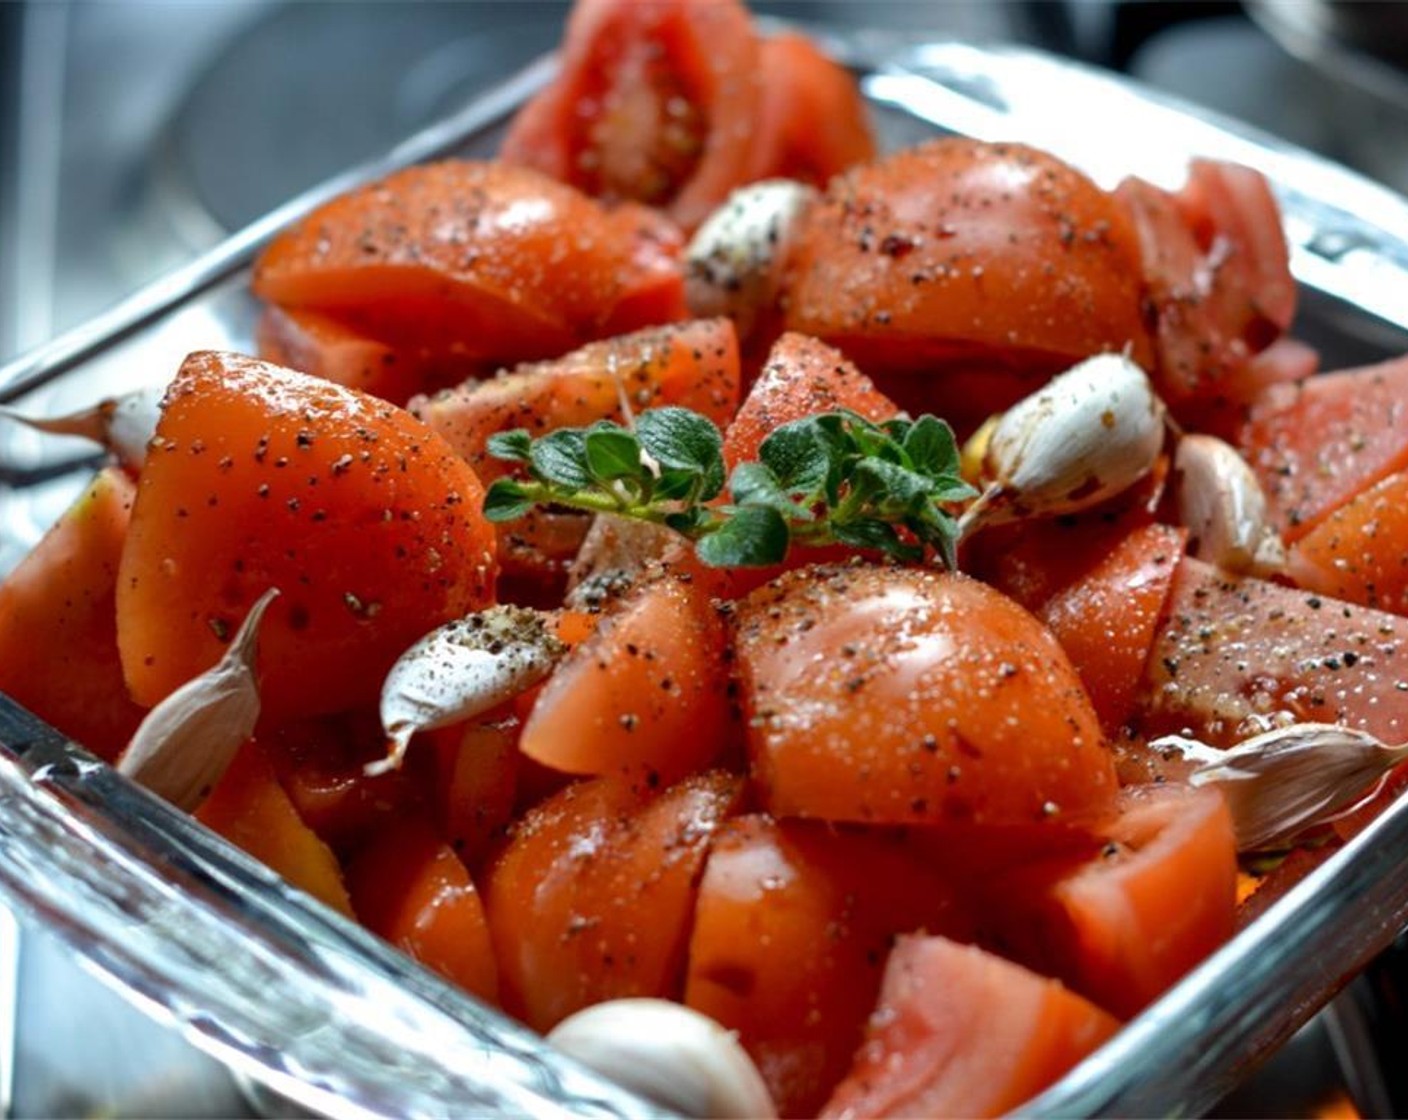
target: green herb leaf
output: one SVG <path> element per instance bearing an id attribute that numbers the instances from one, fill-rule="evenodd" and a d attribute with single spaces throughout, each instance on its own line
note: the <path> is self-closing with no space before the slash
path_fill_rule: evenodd
<path id="1" fill-rule="evenodd" d="M 584 445 L 586 465 L 592 477 L 597 481 L 608 482 L 619 479 L 638 477 L 643 471 L 639 443 L 632 433 L 614 425 L 600 425 L 588 430 L 585 437 Z"/>
<path id="2" fill-rule="evenodd" d="M 923 557 L 923 547 L 903 541 L 894 527 L 888 522 L 876 519 L 862 519 L 833 526 L 833 533 L 838 542 L 859 548 L 878 551 L 905 562 L 915 562 Z"/>
<path id="3" fill-rule="evenodd" d="M 642 412 L 636 419 L 636 434 L 646 453 L 663 467 L 695 471 L 700 477 L 700 489 L 696 497 L 701 501 L 709 501 L 721 492 L 725 479 L 722 451 L 723 439 L 718 427 L 707 417 L 675 405 Z"/>
<path id="4" fill-rule="evenodd" d="M 587 465 L 585 446 L 586 432 L 581 429 L 558 429 L 532 442 L 529 461 L 532 473 L 543 481 L 576 490 L 587 489 L 593 481 Z"/>
<path id="5" fill-rule="evenodd" d="M 903 448 L 913 468 L 932 478 L 957 477 L 960 469 L 959 449 L 951 427 L 945 422 L 929 415 L 921 417 L 910 426 L 908 432 L 901 437 Z"/>
<path id="6" fill-rule="evenodd" d="M 704 563 L 714 567 L 761 567 L 779 563 L 786 557 L 790 536 L 787 524 L 781 513 L 769 506 L 742 506 L 734 509 L 730 518 L 722 523 L 716 531 L 700 539 L 696 544 L 696 552 Z"/>
<path id="7" fill-rule="evenodd" d="M 759 449 L 759 460 L 769 470 L 782 492 L 809 495 L 823 493 L 831 473 L 833 452 L 837 446 L 836 442 L 813 417 L 781 425 L 763 440 Z"/>
<path id="8" fill-rule="evenodd" d="M 809 521 L 814 518 L 810 511 L 798 506 L 784 489 L 771 469 L 761 462 L 746 462 L 738 465 L 730 478 L 729 488 L 735 504 L 739 506 L 755 505 L 772 507 L 786 518 L 796 520 Z"/>
<path id="9" fill-rule="evenodd" d="M 483 510 L 485 518 L 492 522 L 502 522 L 516 519 L 525 515 L 532 510 L 536 502 L 527 492 L 520 482 L 510 479 L 499 479 L 490 486 L 485 496 Z"/>
<path id="10" fill-rule="evenodd" d="M 486 450 L 491 456 L 504 461 L 525 463 L 529 461 L 532 438 L 526 429 L 519 428 L 491 435 L 486 442 Z"/>

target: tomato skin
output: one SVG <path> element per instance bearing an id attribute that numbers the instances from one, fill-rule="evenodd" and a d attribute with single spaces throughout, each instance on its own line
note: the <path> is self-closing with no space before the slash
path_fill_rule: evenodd
<path id="1" fill-rule="evenodd" d="M 1299 383 L 1274 385 L 1252 402 L 1247 418 L 1234 438 L 1256 474 L 1267 497 L 1269 511 L 1286 543 L 1293 544 L 1346 502 L 1389 475 L 1408 468 L 1408 437 L 1404 433 L 1404 400 L 1408 398 L 1408 356 L 1372 365 L 1324 374 Z"/>
<path id="2" fill-rule="evenodd" d="M 1237 871 L 1236 842 L 1229 809 L 1218 791 L 1174 785 L 1127 788 L 1111 821 L 1099 830 L 1109 843 L 1097 856 L 1040 860 L 993 876 L 986 884 L 987 918 L 995 921 L 999 943 L 1019 960 L 1060 979 L 1115 1015 L 1127 1019 L 1140 1011 L 1232 935 L 1235 920 Z"/>
<path id="3" fill-rule="evenodd" d="M 574 783 L 534 809 L 515 825 L 510 841 L 490 866 L 485 881 L 486 908 L 500 969 L 500 990 L 504 1009 L 541 1033 L 580 1008 L 608 999 L 634 996 L 678 998 L 699 872 L 715 829 L 739 804 L 741 780 L 718 771 L 692 777 L 660 794 L 615 776 Z"/>
<path id="4" fill-rule="evenodd" d="M 692 230 L 735 187 L 746 181 L 755 108 L 760 94 L 758 46 L 745 8 L 734 0 L 584 0 L 575 5 L 566 28 L 559 79 L 527 106 L 513 122 L 500 150 L 503 161 L 535 167 L 598 198 L 635 200 L 662 207 L 679 225 Z"/>
<path id="5" fill-rule="evenodd" d="M 1114 765 L 1079 679 L 1054 638 L 1027 612 L 989 587 L 964 576 L 923 569 L 811 568 L 786 574 L 739 603 L 733 622 L 737 669 L 749 751 L 764 807 L 778 815 L 891 824 L 1038 824 L 1080 819 L 1107 807 L 1116 789 Z"/>
<path id="6" fill-rule="evenodd" d="M 112 761 L 123 749 L 146 713 L 129 698 L 118 654 L 115 609 L 117 574 L 135 492 L 131 478 L 111 466 L 98 473 L 84 492 L 0 585 L 0 690 L 105 760 Z"/>
<path id="7" fill-rule="evenodd" d="M 897 834 L 831 828 L 818 822 L 776 821 L 760 814 L 727 822 L 714 842 L 701 882 L 690 943 L 684 1002 L 733 1030 L 756 1062 L 783 1116 L 812 1115 L 845 1071 L 879 990 L 884 961 L 895 934 L 926 928 L 961 937 L 971 935 L 971 920 L 951 884 Z"/>
<path id="8" fill-rule="evenodd" d="M 468 361 L 508 362 L 553 356 L 598 337 L 684 314 L 682 274 L 661 236 L 662 221 L 634 210 L 614 217 L 580 192 L 528 169 L 493 163 L 447 161 L 408 168 L 332 200 L 272 243 L 256 264 L 253 287 L 259 297 L 284 307 L 330 314 L 351 328 L 395 346 Z M 652 317 L 623 323 L 627 306 Z M 641 237 L 654 248 L 644 253 Z"/>
<path id="9" fill-rule="evenodd" d="M 960 945 L 943 937 L 901 937 L 886 966 L 883 992 L 866 1042 L 858 1051 L 853 1069 L 819 1114 L 827 1120 L 854 1120 L 861 1117 L 939 1116 L 994 1117 L 1007 1114 L 1048 1086 L 1119 1030 L 1118 1021 L 1060 985 L 973 946 Z"/>
<path id="10" fill-rule="evenodd" d="M 891 419 L 900 412 L 899 406 L 877 390 L 872 381 L 839 351 L 815 338 L 789 331 L 775 342 L 759 375 L 725 431 L 724 458 L 730 472 L 741 462 L 758 460 L 761 444 L 777 427 L 820 413 L 846 409 L 876 422 Z"/>
<path id="11" fill-rule="evenodd" d="M 347 867 L 347 882 L 353 908 L 361 923 L 421 963 L 484 1000 L 493 1002 L 497 995 L 497 970 L 482 901 L 464 865 L 423 819 L 409 816 L 389 823 L 370 835 Z"/>
<path id="12" fill-rule="evenodd" d="M 668 784 L 715 761 L 732 740 L 724 624 L 704 591 L 690 582 L 666 578 L 644 584 L 599 624 L 596 631 L 562 661 L 542 689 L 525 724 L 519 746 L 525 756 L 570 774 L 622 773 Z"/>
<path id="13" fill-rule="evenodd" d="M 823 187 L 833 176 L 876 157 L 876 147 L 867 118 L 866 107 L 853 77 L 839 64 L 831 60 L 804 34 L 785 32 L 760 40 L 758 70 L 761 77 L 761 103 L 751 143 L 751 157 L 745 181 L 784 177 Z"/>
<path id="14" fill-rule="evenodd" d="M 965 139 L 942 139 L 908 149 L 837 178 L 807 215 L 788 269 L 786 327 L 834 343 L 872 377 L 889 375 L 881 387 L 910 409 L 918 402 L 900 394 L 908 381 L 918 393 L 941 392 L 948 370 L 977 369 L 971 382 L 944 403 L 974 410 L 973 390 L 982 395 L 977 418 L 1012 404 L 1023 385 L 997 376 L 991 394 L 981 394 L 986 371 L 1012 370 L 1039 379 L 1094 353 L 1131 347 L 1133 359 L 1147 365 L 1151 346 L 1141 317 L 1138 245 L 1128 217 L 1119 204 L 1082 175 L 1047 154 L 1017 145 L 992 145 Z"/>
<path id="15" fill-rule="evenodd" d="M 338 862 L 331 849 L 304 823 L 280 785 L 263 748 L 251 740 L 240 749 L 213 791 L 194 813 L 196 819 L 275 871 L 293 885 L 349 917 L 352 909 Z"/>
<path id="16" fill-rule="evenodd" d="M 1209 744 L 1226 747 L 1265 727 L 1266 718 L 1288 715 L 1293 721 L 1344 723 L 1391 743 L 1408 740 L 1408 691 L 1398 685 L 1408 679 L 1399 667 L 1396 652 L 1408 647 L 1408 619 L 1252 578 L 1236 579 L 1191 558 L 1184 558 L 1176 572 L 1165 617 L 1146 666 L 1138 723 L 1148 737 L 1169 733 L 1189 734 Z"/>
<path id="17" fill-rule="evenodd" d="M 258 662 L 264 717 L 271 722 L 374 704 L 387 668 L 411 643 L 439 624 L 491 603 L 495 571 L 493 531 L 482 515 L 483 490 L 473 472 L 431 431 L 393 406 L 347 389 L 236 355 L 203 352 L 189 356 L 172 384 L 139 485 L 120 569 L 117 593 L 118 641 L 127 682 L 139 703 L 152 704 L 215 662 L 254 600 L 271 586 L 282 591 L 263 621 Z"/>

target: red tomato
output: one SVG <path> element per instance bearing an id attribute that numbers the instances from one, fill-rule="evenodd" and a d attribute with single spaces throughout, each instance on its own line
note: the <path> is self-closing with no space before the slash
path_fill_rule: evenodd
<path id="1" fill-rule="evenodd" d="M 450 847 L 440 840 L 425 821 L 410 816 L 391 823 L 371 834 L 347 867 L 347 881 L 353 907 L 358 919 L 368 928 L 431 969 L 484 1000 L 493 1001 L 497 995 L 497 970 L 483 905 L 470 875 Z"/>
<path id="2" fill-rule="evenodd" d="M 693 228 L 746 177 L 751 148 L 750 139 L 759 92 L 758 47 L 747 12 L 736 0 L 583 0 L 575 5 L 566 28 L 559 79 L 521 112 L 501 147 L 502 160 L 534 167 L 605 200 L 632 199 L 662 207 L 685 228 Z"/>
<path id="3" fill-rule="evenodd" d="M 1408 386 L 1408 356 L 1377 364 L 1315 377 L 1301 383 L 1275 385 L 1252 403 L 1247 420 L 1234 438 L 1255 471 L 1266 494 L 1271 513 L 1288 544 L 1309 532 L 1335 509 L 1388 475 L 1408 468 L 1408 430 L 1404 423 Z"/>
<path id="4" fill-rule="evenodd" d="M 758 460 L 761 445 L 769 434 L 781 425 L 820 413 L 847 409 L 875 422 L 890 419 L 899 414 L 899 406 L 877 390 L 872 382 L 838 350 L 804 334 L 786 333 L 773 345 L 763 369 L 725 431 L 724 458 L 730 471 L 741 462 Z"/>
<path id="5" fill-rule="evenodd" d="M 833 175 L 875 158 L 876 150 L 864 103 L 853 77 L 842 66 L 828 58 L 807 36 L 794 33 L 781 33 L 760 41 L 758 67 L 761 82 L 761 103 L 751 141 L 751 156 L 745 181 L 784 177 L 823 187 Z"/>
<path id="6" fill-rule="evenodd" d="M 116 467 L 100 471 L 92 483 L 0 585 L 0 690 L 108 762 L 120 753 L 139 725 L 145 712 L 129 698 L 118 653 L 115 602 L 118 567 L 134 498 L 133 482 Z"/>
<path id="7" fill-rule="evenodd" d="M 1157 360 L 1155 379 L 1160 392 L 1178 415 L 1192 419 L 1223 403 L 1247 399 L 1240 394 L 1259 380 L 1251 371 L 1252 358 L 1273 343 L 1288 328 L 1295 312 L 1295 288 L 1276 202 L 1263 176 L 1251 169 L 1207 160 L 1194 160 L 1183 192 L 1171 194 L 1138 179 L 1125 180 L 1116 193 L 1130 211 L 1139 232 L 1144 273 L 1154 317 Z"/>
<path id="8" fill-rule="evenodd" d="M 782 1116 L 812 1115 L 845 1071 L 879 990 L 883 964 L 895 935 L 923 928 L 965 937 L 972 926 L 950 883 L 895 834 L 835 830 L 816 822 L 774 821 L 764 816 L 749 816 L 725 824 L 711 850 L 701 883 L 690 944 L 684 1002 L 733 1030 L 758 1065 Z"/>
<path id="9" fill-rule="evenodd" d="M 429 735 L 434 761 L 431 797 L 443 834 L 458 858 L 469 868 L 477 868 L 495 842 L 503 837 L 513 816 L 521 758 L 516 747 L 522 723 L 512 714 L 501 714 L 433 731 Z"/>
<path id="10" fill-rule="evenodd" d="M 906 150 L 834 180 L 821 202 L 809 209 L 789 269 L 786 326 L 830 341 L 858 363 L 883 389 L 911 411 L 933 411 L 957 423 L 1000 410 L 1052 373 L 1094 353 L 1131 347 L 1134 359 L 1147 366 L 1151 347 L 1143 322 L 1138 244 L 1129 218 L 1116 199 L 1052 156 L 1025 147 L 946 138 Z M 950 372 L 977 373 L 959 386 L 946 383 Z"/>
<path id="11" fill-rule="evenodd" d="M 258 743 L 248 742 L 240 750 L 213 791 L 194 814 L 196 819 L 254 857 L 293 885 L 348 916 L 353 913 L 337 860 L 331 849 L 303 821 L 279 783 L 269 760 Z"/>
<path id="12" fill-rule="evenodd" d="M 1050 632 L 1012 601 L 969 577 L 925 569 L 811 568 L 787 574 L 743 600 L 734 618 L 737 673 L 753 770 L 766 808 L 777 814 L 890 824 L 958 823 L 1015 825 L 1078 820 L 1107 808 L 1116 790 L 1114 763 L 1076 672 Z"/>
<path id="13" fill-rule="evenodd" d="M 425 357 L 408 350 L 399 351 L 391 346 L 360 333 L 331 317 L 316 312 L 267 306 L 257 323 L 256 336 L 259 356 L 264 360 L 359 390 L 397 404 L 404 404 L 413 394 L 425 391 L 430 371 Z"/>
<path id="14" fill-rule="evenodd" d="M 1101 831 L 1109 843 L 1093 858 L 1054 857 L 991 876 L 982 887 L 999 944 L 1019 960 L 1059 979 L 1118 1016 L 1134 1016 L 1232 935 L 1236 902 L 1237 858 L 1231 816 L 1219 792 L 1173 785 L 1129 788 L 1122 793 L 1118 814 Z"/>
<path id="15" fill-rule="evenodd" d="M 1408 471 L 1391 475 L 1339 507 L 1296 543 L 1288 557 L 1287 574 L 1302 587 L 1354 603 L 1402 615 L 1408 613 L 1408 492 Z"/>
<path id="16" fill-rule="evenodd" d="M 544 686 L 523 729 L 518 748 L 530 758 L 571 774 L 623 773 L 667 784 L 712 763 L 724 750 L 732 738 L 724 624 L 706 594 L 692 583 L 666 578 L 646 583 L 601 622 L 595 633 L 567 656 Z"/>
<path id="17" fill-rule="evenodd" d="M 118 641 L 127 681 L 137 701 L 151 705 L 216 661 L 253 602 L 271 586 L 282 591 L 262 623 L 258 664 L 265 717 L 271 722 L 374 704 L 387 669 L 412 642 L 444 622 L 489 604 L 495 571 L 493 529 L 482 517 L 483 490 L 473 472 L 437 435 L 394 406 L 342 387 L 235 355 L 201 352 L 188 357 L 172 384 L 141 479 L 121 563 L 117 593 Z"/>
<path id="18" fill-rule="evenodd" d="M 510 842 L 490 867 L 485 882 L 486 907 L 499 964 L 503 1007 L 543 1033 L 569 1014 L 602 1000 L 632 996 L 678 998 L 699 873 L 715 829 L 737 808 L 742 782 L 730 775 L 714 772 L 691 778 L 659 794 L 614 776 L 574 784 L 529 812 L 514 828 Z"/>
<path id="19" fill-rule="evenodd" d="M 677 233 L 668 247 L 661 239 L 663 223 L 636 210 L 613 216 L 579 192 L 528 169 L 492 163 L 449 161 L 408 168 L 330 201 L 272 243 L 256 264 L 253 285 L 256 295 L 287 308 L 326 312 L 356 331 L 403 348 L 466 361 L 507 362 L 552 356 L 604 335 L 684 316 L 683 279 L 673 251 L 679 244 Z M 623 307 L 645 317 L 623 322 Z"/>
<path id="20" fill-rule="evenodd" d="M 1218 746 L 1229 746 L 1265 726 L 1265 719 L 1287 715 L 1296 721 L 1344 723 L 1394 744 L 1408 740 L 1408 675 L 1401 666 L 1401 652 L 1408 648 L 1408 619 L 1251 578 L 1236 579 L 1188 557 L 1176 573 L 1165 617 L 1148 661 L 1141 696 L 1140 725 L 1148 735 L 1183 732 Z"/>
<path id="21" fill-rule="evenodd" d="M 1120 1023 L 1062 985 L 980 950 L 941 937 L 902 937 L 889 957 L 878 1009 L 851 1072 L 820 1112 L 828 1120 L 853 1120 L 864 1117 L 952 1116 L 981 1117 L 1005 1115 L 1049 1086 L 1117 1031 Z"/>

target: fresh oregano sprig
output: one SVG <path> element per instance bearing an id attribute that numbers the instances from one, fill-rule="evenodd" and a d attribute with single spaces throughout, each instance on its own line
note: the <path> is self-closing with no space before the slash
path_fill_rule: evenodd
<path id="1" fill-rule="evenodd" d="M 510 521 L 541 505 L 612 514 L 665 525 L 691 540 L 704 563 L 721 567 L 764 566 L 781 562 L 791 544 L 816 545 L 840 543 L 914 563 L 930 555 L 953 568 L 958 528 L 947 507 L 977 493 L 960 477 L 958 447 L 948 424 L 930 415 L 874 423 L 849 410 L 824 413 L 782 425 L 762 441 L 758 461 L 739 463 L 728 480 L 730 504 L 710 504 L 724 489 L 723 437 L 710 419 L 685 408 L 665 407 L 640 413 L 631 429 L 605 420 L 584 429 L 559 429 L 535 440 L 523 429 L 492 436 L 487 449 L 497 458 L 522 465 L 526 477 L 498 479 L 489 489 L 484 509 L 490 521 Z"/>

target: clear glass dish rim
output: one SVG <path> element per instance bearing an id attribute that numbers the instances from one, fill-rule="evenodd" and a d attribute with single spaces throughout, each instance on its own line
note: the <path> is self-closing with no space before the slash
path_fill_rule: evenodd
<path id="1" fill-rule="evenodd" d="M 569 1062 L 528 1032 L 426 972 L 348 921 L 284 885 L 217 837 L 139 790 L 0 694 L 0 893 L 67 942 L 87 964 L 149 1010 L 173 1020 L 192 1041 L 273 1090 L 331 1116 L 451 1115 L 469 1108 L 537 1115 L 646 1115 L 659 1111 Z M 1023 1115 L 1137 1115 L 1202 1112 L 1391 941 L 1408 918 L 1408 836 L 1408 798 L 1403 799 L 1061 1082 L 1023 1108 Z M 1057 78 L 1153 119 L 1186 121 L 1206 154 L 1237 158 L 1268 173 L 1283 204 L 1302 282 L 1379 320 L 1408 329 L 1408 286 L 1402 307 L 1362 293 L 1388 275 L 1408 285 L 1408 204 L 1391 192 L 1309 153 L 1106 75 L 1028 49 L 952 43 L 904 45 L 863 38 L 829 44 L 866 76 L 869 96 L 943 128 L 978 135 L 1009 125 L 1007 136 L 1041 145 L 1043 121 L 1024 111 L 1014 74 L 1038 86 Z M 551 77 L 556 61 L 547 55 L 455 115 L 408 140 L 383 158 L 345 173 L 268 214 L 198 259 L 88 323 L 0 368 L 0 403 L 71 373 L 243 271 L 270 237 L 331 196 L 409 163 L 444 156 L 499 122 Z M 238 1005 L 258 990 L 211 947 L 250 951 L 265 978 L 296 986 L 298 1016 L 254 1015 Z M 193 944 L 168 968 L 166 951 L 188 931 Z"/>

